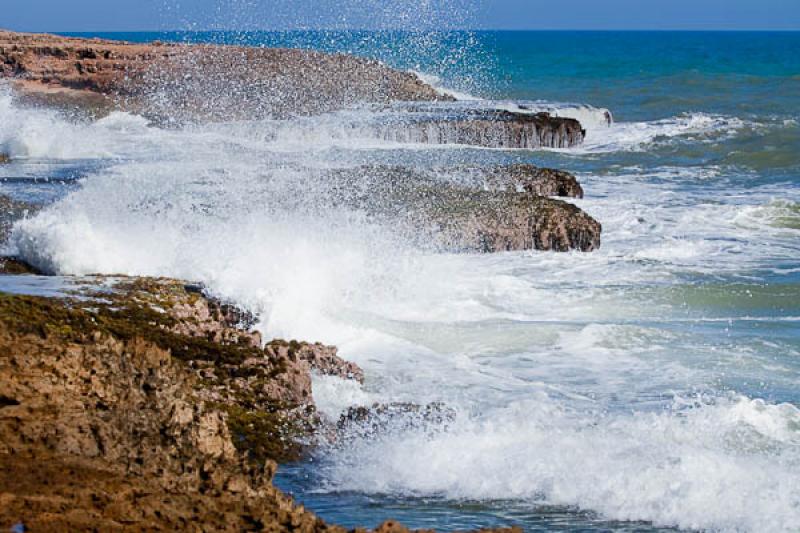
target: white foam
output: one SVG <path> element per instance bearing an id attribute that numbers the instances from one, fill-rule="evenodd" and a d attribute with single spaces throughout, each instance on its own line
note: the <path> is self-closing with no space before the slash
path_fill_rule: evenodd
<path id="1" fill-rule="evenodd" d="M 370 406 L 373 402 L 371 395 L 364 391 L 358 383 L 352 380 L 347 380 L 332 376 L 314 375 L 312 386 L 314 398 L 319 412 L 330 421 L 336 422 L 347 409 L 353 406 Z"/>
<path id="2" fill-rule="evenodd" d="M 720 316 L 691 316 L 673 295 L 696 288 L 681 281 L 692 275 L 745 277 L 756 267 L 797 264 L 797 242 L 741 217 L 782 193 L 790 203 L 799 200 L 781 189 L 716 187 L 713 204 L 705 192 L 677 188 L 684 181 L 717 179 L 723 169 L 629 168 L 604 176 L 580 175 L 589 197 L 576 203 L 604 223 L 603 247 L 596 253 L 427 254 L 410 247 L 389 229 L 372 225 L 358 212 L 318 208 L 329 185 L 297 167 L 360 164 L 371 145 L 341 126 L 354 115 L 324 118 L 317 132 L 311 119 L 295 123 L 249 122 L 160 130 L 137 117 L 119 114 L 95 123 L 75 124 L 44 111 L 22 111 L 0 98 L 0 116 L 17 122 L 0 122 L 0 142 L 21 157 L 113 157 L 113 165 L 88 177 L 68 198 L 15 226 L 11 243 L 25 259 L 54 273 L 123 273 L 173 276 L 205 282 L 213 291 L 260 313 L 265 335 L 337 344 L 341 355 L 364 366 L 368 376 L 365 389 L 329 377 L 313 379 L 320 410 L 332 420 L 350 403 L 444 401 L 460 413 L 446 432 L 409 433 L 355 443 L 351 450 L 334 450 L 324 476 L 329 489 L 477 499 L 515 498 L 532 506 L 543 501 L 595 510 L 610 518 L 651 520 L 659 524 L 738 531 L 786 531 L 799 528 L 796 483 L 799 468 L 796 409 L 742 397 L 724 398 L 689 409 L 666 399 L 715 386 L 730 376 L 757 379 L 765 372 L 788 391 L 795 385 L 798 356 L 789 343 L 755 347 L 738 339 L 723 347 L 699 342 L 678 325 L 696 318 L 709 325 Z M 636 149 L 644 144 L 693 137 L 700 143 L 736 130 L 738 122 L 722 117 L 689 115 L 660 122 L 606 127 L 612 149 Z M 375 143 L 385 151 L 398 145 Z M 775 371 L 776 359 L 788 370 Z"/>
<path id="3" fill-rule="evenodd" d="M 720 531 L 790 532 L 800 528 L 800 497 L 795 489 L 800 470 L 800 412 L 791 405 L 767 406 L 762 402 L 739 398 L 694 408 L 646 414 L 583 413 L 565 410 L 562 404 L 540 394 L 474 418 L 462 417 L 446 431 L 408 433 L 365 441 L 334 452 L 325 472 L 332 489 L 399 496 L 437 495 L 456 500 L 514 500 L 569 506 L 598 511 L 610 519 L 648 521 L 658 525 Z"/>
<path id="4" fill-rule="evenodd" d="M 421 81 L 431 86 L 442 96 L 448 96 L 460 101 L 477 101 L 482 99 L 467 93 L 446 88 L 442 85 L 442 81 L 440 77 L 435 75 L 425 73 L 411 70 L 411 72 L 417 76 Z"/>
<path id="5" fill-rule="evenodd" d="M 685 141 L 702 142 L 713 142 L 733 135 L 746 126 L 745 122 L 737 118 L 703 113 L 690 113 L 666 119 L 647 122 L 618 122 L 606 130 L 589 129 L 584 145 L 578 149 L 585 152 L 643 151 L 655 144 L 672 142 L 676 139 Z"/>

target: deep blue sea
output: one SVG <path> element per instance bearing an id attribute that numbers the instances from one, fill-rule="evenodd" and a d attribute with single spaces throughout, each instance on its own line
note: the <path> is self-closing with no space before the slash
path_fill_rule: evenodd
<path id="1" fill-rule="evenodd" d="M 348 406 L 387 402 L 442 402 L 456 410 L 456 419 L 444 425 L 399 422 L 378 435 L 356 436 L 326 445 L 304 463 L 282 467 L 277 483 L 326 519 L 347 526 L 374 526 L 388 518 L 443 531 L 516 524 L 528 531 L 639 531 L 684 530 L 775 532 L 800 531 L 800 33 L 564 32 L 322 32 L 92 33 L 114 39 L 207 42 L 314 48 L 373 57 L 411 71 L 471 105 L 518 109 L 519 103 L 580 119 L 588 131 L 585 145 L 574 149 L 530 151 L 401 144 L 341 132 L 338 115 L 284 122 L 255 121 L 161 129 L 140 117 L 119 113 L 89 124 L 49 110 L 21 109 L 8 92 L 0 93 L 0 152 L 9 152 L 15 162 L 0 168 L 0 192 L 53 203 L 45 212 L 16 226 L 10 250 L 58 274 L 99 272 L 173 276 L 203 281 L 215 292 L 260 313 L 264 334 L 337 344 L 341 355 L 362 365 L 368 377 L 363 387 L 324 376 L 314 379 L 314 394 L 322 414 L 334 421 Z M 353 212 L 297 212 L 280 207 L 285 196 L 325 194 L 304 169 L 382 163 L 433 167 L 530 161 L 575 172 L 587 194 L 575 203 L 603 223 L 603 247 L 594 253 L 517 252 L 489 255 L 429 253 L 405 244 L 390 228 L 375 227 Z"/>

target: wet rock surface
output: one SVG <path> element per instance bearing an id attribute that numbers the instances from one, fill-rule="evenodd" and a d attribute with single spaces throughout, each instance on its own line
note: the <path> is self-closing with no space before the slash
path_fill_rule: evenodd
<path id="1" fill-rule="evenodd" d="M 376 61 L 342 54 L 328 54 L 307 50 L 255 48 L 227 46 L 162 44 L 134 44 L 96 39 L 67 38 L 59 36 L 0 32 L 0 77 L 13 78 L 22 94 L 39 102 L 91 108 L 100 114 L 114 108 L 136 111 L 158 117 L 193 120 L 230 120 L 315 114 L 340 109 L 357 102 L 387 103 L 394 101 L 436 100 L 449 99 L 422 82 L 416 75 L 394 70 Z"/>
<path id="2" fill-rule="evenodd" d="M 335 376 L 344 379 L 356 380 L 360 383 L 364 383 L 364 373 L 358 365 L 344 360 L 337 355 L 338 349 L 333 346 L 326 346 L 318 343 L 314 344 L 304 342 L 277 340 L 273 340 L 265 345 L 265 350 L 279 357 L 286 358 L 298 364 L 305 364 L 309 369 L 323 375 Z"/>
<path id="3" fill-rule="evenodd" d="M 271 485 L 277 462 L 294 456 L 298 431 L 311 432 L 315 417 L 308 376 L 311 367 L 337 374 L 363 375 L 357 367 L 338 358 L 335 349 L 316 344 L 275 341 L 261 349 L 259 336 L 233 327 L 253 317 L 224 308 L 226 304 L 199 294 L 197 288 L 174 280 L 141 278 L 97 278 L 92 290 L 82 290 L 79 300 L 0 294 L 0 527 L 9 528 L 19 523 L 31 531 L 99 530 L 108 531 L 176 530 L 231 531 L 253 530 L 343 532 L 343 528 L 329 525 Z M 350 418 L 353 424 L 370 424 L 374 416 L 396 413 L 434 419 L 448 416 L 443 406 L 392 405 L 352 411 Z M 389 521 L 375 531 L 408 532 L 401 524 Z"/>
<path id="4" fill-rule="evenodd" d="M 512 165 L 500 165 L 483 170 L 487 187 L 491 190 L 522 191 L 541 196 L 558 197 L 583 198 L 584 190 L 574 175 L 566 171 L 540 167 L 530 164 L 516 164 Z"/>
<path id="5" fill-rule="evenodd" d="M 474 176 L 464 183 L 438 179 L 431 173 L 403 167 L 374 167 L 336 171 L 329 174 L 339 192 L 330 200 L 363 210 L 379 220 L 383 220 L 397 228 L 406 228 L 412 238 L 424 245 L 449 251 L 492 252 L 520 250 L 567 251 L 576 250 L 587 252 L 600 248 L 602 228 L 601 224 L 575 205 L 526 191 L 546 192 L 583 193 L 573 176 L 567 173 L 527 166 L 495 167 L 479 172 L 477 182 Z M 464 169 L 468 174 L 476 169 Z"/>
<path id="6" fill-rule="evenodd" d="M 430 144 L 455 144 L 499 148 L 528 149 L 551 148 L 567 148 L 582 145 L 585 135 L 585 131 L 579 121 L 571 118 L 554 117 L 547 113 L 522 113 L 493 109 L 472 109 L 464 110 L 443 118 L 432 113 L 416 114 L 412 108 L 403 121 L 390 122 L 378 128 L 377 136 L 385 140 L 403 143 Z"/>
<path id="7" fill-rule="evenodd" d="M 344 54 L 328 54 L 309 50 L 260 48 L 214 45 L 136 44 L 96 39 L 83 39 L 0 31 L 0 78 L 12 79 L 21 99 L 33 103 L 66 108 L 99 117 L 116 109 L 135 112 L 157 121 L 217 121 L 284 118 L 325 113 L 365 104 L 388 105 L 394 102 L 453 102 L 453 97 L 443 95 L 411 73 L 394 70 L 377 61 Z M 498 148 L 536 149 L 573 147 L 582 143 L 586 132 L 576 119 L 551 116 L 548 112 L 530 113 L 487 108 L 443 111 L 423 106 L 404 106 L 398 116 L 371 125 L 372 135 L 383 140 L 428 144 L 458 144 Z"/>
<path id="8" fill-rule="evenodd" d="M 38 275 L 42 273 L 27 263 L 15 257 L 0 257 L 0 275 Z"/>
<path id="9" fill-rule="evenodd" d="M 20 219 L 34 214 L 41 209 L 42 206 L 14 199 L 7 195 L 0 194 L 0 246 L 7 241 L 14 222 Z"/>
<path id="10" fill-rule="evenodd" d="M 377 403 L 370 406 L 355 406 L 348 409 L 337 421 L 334 439 L 342 438 L 347 439 L 357 437 L 361 438 L 378 437 L 393 431 L 405 431 L 411 429 L 430 428 L 445 429 L 447 424 L 455 420 L 456 414 L 454 410 L 448 407 L 443 403 L 434 403 L 423 405 L 408 403 L 377 404 Z"/>
<path id="11" fill-rule="evenodd" d="M 355 189 L 363 186 L 381 188 L 383 183 L 389 183 L 394 188 L 409 186 L 416 184 L 431 186 L 438 184 L 496 192 L 527 192 L 538 196 L 583 198 L 584 190 L 574 175 L 566 171 L 546 168 L 527 163 L 505 165 L 479 166 L 463 166 L 422 168 L 386 165 L 367 165 L 333 170 L 328 173 L 325 180 L 333 180 L 341 190 L 349 186 Z M 306 168 L 305 172 L 314 172 Z"/>
<path id="12" fill-rule="evenodd" d="M 588 252 L 599 249 L 602 229 L 600 223 L 576 206 L 562 201 L 524 193 L 476 191 L 456 191 L 439 192 L 428 195 L 428 201 L 418 209 L 406 215 L 410 223 L 427 229 L 432 240 L 448 250 L 491 252 L 530 250 L 565 252 L 573 250 Z"/>

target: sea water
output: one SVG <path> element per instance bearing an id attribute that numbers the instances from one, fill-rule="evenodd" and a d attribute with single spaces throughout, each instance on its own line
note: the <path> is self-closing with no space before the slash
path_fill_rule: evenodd
<path id="1" fill-rule="evenodd" d="M 517 524 L 529 530 L 655 531 L 661 528 L 759 532 L 800 530 L 800 56 L 800 33 L 481 32 L 439 34 L 421 54 L 418 34 L 347 32 L 220 33 L 102 34 L 135 41 L 161 39 L 309 47 L 376 57 L 398 68 L 414 70 L 467 105 L 541 108 L 580 119 L 588 131 L 585 145 L 569 150 L 524 151 L 395 144 L 336 127 L 369 109 L 287 122 L 253 121 L 163 129 L 123 112 L 89 123 L 48 110 L 21 109 L 5 90 L 0 96 L 0 149 L 15 161 L 0 168 L 0 193 L 50 204 L 42 213 L 17 224 L 8 250 L 53 273 L 164 275 L 202 281 L 214 292 L 259 313 L 265 336 L 326 342 L 366 370 L 364 387 L 332 378 L 315 378 L 314 394 L 321 413 L 334 422 L 348 406 L 395 402 L 443 402 L 456 416 L 443 424 L 390 424 L 385 432 L 325 445 L 303 463 L 282 467 L 276 483 L 333 523 L 372 526 L 393 517 L 410 526 L 448 530 Z M 321 208 L 329 188 L 317 170 L 372 164 L 398 164 L 421 167 L 528 162 L 576 172 L 587 194 L 573 201 L 603 224 L 603 247 L 594 253 L 511 252 L 491 255 L 431 253 L 353 210 Z"/>

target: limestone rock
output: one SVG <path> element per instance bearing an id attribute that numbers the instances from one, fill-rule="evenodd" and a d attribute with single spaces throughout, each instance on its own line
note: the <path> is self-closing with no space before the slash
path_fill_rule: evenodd
<path id="1" fill-rule="evenodd" d="M 574 175 L 566 171 L 540 167 L 530 164 L 516 164 L 512 165 L 500 165 L 481 171 L 485 174 L 488 187 L 495 190 L 519 190 L 540 196 L 583 198 L 584 190 Z"/>
<path id="2" fill-rule="evenodd" d="M 280 391 L 289 399 L 295 393 L 280 383 L 286 374 L 308 372 L 311 359 L 330 363 L 336 351 L 316 345 L 296 346 L 293 353 L 284 353 L 285 342 L 264 351 L 245 334 L 235 337 L 225 330 L 226 315 L 192 301 L 203 297 L 175 280 L 138 278 L 112 282 L 112 291 L 87 292 L 78 300 L 0 294 L 0 528 L 9 529 L 17 523 L 32 531 L 116 530 L 123 531 L 162 530 L 308 532 L 344 533 L 346 529 L 329 525 L 272 486 L 276 465 L 269 457 L 285 445 L 276 428 L 293 402 L 272 401 Z M 264 382 L 276 382 L 269 392 L 255 390 L 249 379 L 256 376 Z M 391 521 L 381 526 L 380 531 L 406 531 L 400 524 Z M 187 329 L 179 323 L 197 321 L 198 329 Z"/>
<path id="3" fill-rule="evenodd" d="M 405 121 L 393 121 L 379 128 L 379 137 L 394 142 L 426 144 L 456 144 L 500 148 L 532 149 L 547 148 L 567 148 L 581 145 L 585 136 L 585 131 L 579 121 L 571 118 L 554 117 L 547 113 L 531 114 L 492 109 L 472 109 L 459 112 L 450 117 L 442 117 L 427 112 L 416 117 L 412 110 Z"/>
<path id="4" fill-rule="evenodd" d="M 26 34 L 0 31 L 0 77 L 13 78 L 22 94 L 39 102 L 89 108 L 101 115 L 114 108 L 143 113 L 154 118 L 186 120 L 231 120 L 316 114 L 341 109 L 358 102 L 387 103 L 398 100 L 448 100 L 413 74 L 392 69 L 377 61 L 341 54 L 329 54 L 307 50 L 256 48 L 229 46 L 164 44 L 134 44 L 107 40 L 71 38 L 52 35 Z"/>
<path id="5" fill-rule="evenodd" d="M 524 167 L 506 172 L 505 168 L 492 170 L 486 178 L 485 188 L 463 185 L 445 180 L 436 180 L 428 173 L 401 167 L 372 167 L 365 171 L 347 169 L 331 175 L 337 192 L 331 200 L 334 206 L 338 203 L 365 211 L 377 220 L 390 224 L 397 231 L 405 231 L 421 245 L 449 251 L 490 252 L 521 250 L 566 251 L 577 250 L 585 252 L 596 250 L 600 246 L 602 227 L 596 220 L 575 205 L 527 192 L 517 192 L 515 187 L 570 189 L 580 186 L 565 173 Z"/>
<path id="6" fill-rule="evenodd" d="M 281 357 L 286 357 L 295 362 L 307 364 L 309 368 L 323 375 L 337 376 L 343 379 L 351 379 L 363 384 L 364 374 L 361 368 L 354 363 L 346 361 L 337 355 L 337 347 L 295 341 L 289 342 L 281 340 L 274 340 L 266 345 L 266 351 Z"/>

